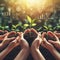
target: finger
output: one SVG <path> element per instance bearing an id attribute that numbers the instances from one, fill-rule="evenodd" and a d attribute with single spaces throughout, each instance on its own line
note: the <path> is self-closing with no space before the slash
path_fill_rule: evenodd
<path id="1" fill-rule="evenodd" d="M 31 28 L 31 32 L 33 32 L 37 34 L 39 33 L 35 30 L 36 29 Z"/>
<path id="2" fill-rule="evenodd" d="M 9 34 L 10 33 L 6 33 L 6 35 L 4 39 L 8 39 L 7 38 Z"/>
<path id="3" fill-rule="evenodd" d="M 4 33 L 8 33 L 7 29 L 6 31 L 5 29 Z"/>
<path id="4" fill-rule="evenodd" d="M 57 31 L 54 31 L 54 33 L 57 33 Z"/>
<path id="5" fill-rule="evenodd" d="M 41 43 L 41 47 L 42 45 L 45 49 L 46 47 L 44 43 L 43 43 Z"/>
<path id="6" fill-rule="evenodd" d="M 38 36 L 39 37 L 41 38 L 41 33 L 39 31 Z"/>
<path id="7" fill-rule="evenodd" d="M 24 33 L 22 31 L 20 34 L 20 39 L 24 39 Z"/>
<path id="8" fill-rule="evenodd" d="M 46 33 L 51 37 L 56 39 L 57 42 L 59 39 L 53 32 L 49 31 Z"/>
<path id="9" fill-rule="evenodd" d="M 21 34 L 21 32 L 17 32 L 17 35 L 20 36 Z"/>
<path id="10" fill-rule="evenodd" d="M 7 40 L 15 40 L 16 37 L 11 37 L 13 38 L 7 38 Z"/>
<path id="11" fill-rule="evenodd" d="M 50 40 L 47 41 L 50 43 L 55 44 L 57 42 Z"/>
<path id="12" fill-rule="evenodd" d="M 1 32 L 3 33 L 5 31 L 1 30 L 0 31 Z"/>
<path id="13" fill-rule="evenodd" d="M 10 33 L 9 31 L 9 35 L 12 35 L 17 33 L 15 31 L 11 31 Z"/>
<path id="14" fill-rule="evenodd" d="M 60 33 L 55 33 L 55 34 L 59 39 L 60 37 Z"/>
<path id="15" fill-rule="evenodd" d="M 18 35 L 16 39 L 15 39 L 17 43 L 20 43 L 20 37 Z"/>
<path id="16" fill-rule="evenodd" d="M 42 40 L 44 40 L 46 33 L 47 32 L 43 32 L 42 35 Z"/>
<path id="17" fill-rule="evenodd" d="M 44 37 L 44 39 L 41 44 L 44 48 L 47 48 L 47 45 L 49 45 L 49 43 Z"/>
<path id="18" fill-rule="evenodd" d="M 45 38 L 44 39 L 41 44 L 42 46 L 46 48 L 47 42 Z"/>
<path id="19" fill-rule="evenodd" d="M 31 32 L 30 29 L 26 29 L 24 32 L 24 34 Z"/>

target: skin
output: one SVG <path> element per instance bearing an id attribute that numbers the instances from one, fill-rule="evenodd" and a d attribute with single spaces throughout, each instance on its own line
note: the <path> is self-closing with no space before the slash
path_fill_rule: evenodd
<path id="1" fill-rule="evenodd" d="M 51 40 L 49 40 L 50 43 L 54 45 L 54 46 L 60 50 L 60 41 L 58 37 L 52 32 L 48 31 L 47 34 L 51 37 L 55 38 L 55 41 Z"/>
<path id="2" fill-rule="evenodd" d="M 9 33 L 6 33 L 6 37 L 5 35 L 4 39 L 0 44 L 0 49 L 3 49 L 6 45 L 10 43 L 11 40 L 12 42 L 15 38 L 16 37 L 8 38 Z"/>
<path id="3" fill-rule="evenodd" d="M 23 37 L 23 33 L 21 33 L 17 32 L 19 36 L 17 37 L 12 41 L 11 40 L 13 38 L 10 38 L 7 40 L 7 38 L 9 35 L 8 33 L 3 41 L 3 45 L 7 44 L 9 40 L 10 39 L 11 42 L 9 44 L 0 54 L 0 60 L 3 60 L 6 55 L 10 53 L 8 52 L 10 52 L 16 47 L 19 45 L 21 46 L 21 50 L 19 54 L 18 54 L 14 60 L 26 60 L 28 55 L 29 55 L 29 45 L 25 39 Z M 27 52 L 28 52 L 28 53 L 27 54 Z"/>
<path id="4" fill-rule="evenodd" d="M 45 48 L 50 51 L 50 53 L 54 56 L 56 60 L 60 60 L 60 55 L 58 51 L 54 48 L 53 43 L 52 45 L 49 41 L 48 42 L 44 36 L 46 34 L 45 31 L 42 35 L 42 39 L 43 41 L 41 45 Z"/>
<path id="5" fill-rule="evenodd" d="M 18 32 L 19 37 L 18 35 L 15 39 L 15 37 L 9 38 L 7 37 L 11 34 L 7 33 L 6 35 L 2 43 L 1 42 L 1 47 L 2 47 L 9 43 L 10 44 L 6 47 L 7 48 L 3 50 L 0 54 L 0 60 L 3 60 L 8 53 L 9 55 L 9 51 L 10 52 L 16 47 L 19 45 L 20 45 L 21 49 L 21 50 L 18 54 L 14 60 L 26 60 L 29 54 L 30 53 L 31 53 L 33 58 L 35 59 L 33 60 L 45 60 L 44 56 L 42 54 L 39 49 L 40 45 L 41 45 L 51 52 L 51 54 L 57 59 L 55 60 L 60 60 L 60 55 L 58 51 L 54 48 L 53 44 L 58 48 L 60 48 L 60 44 L 59 46 L 60 43 L 57 42 L 60 42 L 58 37 L 53 33 L 49 31 L 49 32 L 46 33 L 44 32 L 41 37 L 41 33 L 40 35 L 35 29 L 28 29 L 23 33 Z M 29 45 L 27 41 L 23 38 L 23 34 L 28 32 L 32 31 L 36 33 L 37 33 L 37 37 L 32 43 L 31 47 L 29 47 Z M 56 40 L 57 41 L 49 40 L 47 41 L 45 37 L 44 38 L 45 34 L 49 34 L 48 35 L 55 38 Z M 12 32 L 11 33 L 12 35 Z M 11 41 L 11 42 L 10 43 L 10 41 Z M 27 54 L 27 52 L 28 52 L 28 53 Z"/>
<path id="6" fill-rule="evenodd" d="M 60 33 L 59 33 L 56 31 L 54 31 L 54 33 L 59 39 L 60 37 Z"/>
<path id="7" fill-rule="evenodd" d="M 20 41 L 21 39 L 20 47 L 21 45 L 21 50 L 14 60 L 26 60 L 29 54 L 29 45 L 27 41 L 23 38 L 23 33 L 22 32 L 21 37 Z M 27 52 L 28 52 L 28 53 L 27 54 Z"/>
<path id="8" fill-rule="evenodd" d="M 33 41 L 31 48 L 31 53 L 34 59 L 35 60 L 45 60 L 45 59 L 39 49 L 39 45 L 40 46 L 42 41 L 41 36 L 38 32 L 37 34 L 38 34 L 37 38 Z M 33 31 L 35 32 L 34 29 Z"/>
<path id="9" fill-rule="evenodd" d="M 0 35 L 0 40 L 4 40 L 5 35 L 6 37 L 6 32 L 7 33 L 9 32 L 5 30 L 6 31 L 0 30 L 1 33 L 5 32 L 5 34 L 2 35 Z"/>
<path id="10" fill-rule="evenodd" d="M 12 49 L 13 49 L 17 46 L 19 45 L 18 40 L 20 40 L 19 37 L 19 35 L 16 39 L 11 42 L 10 43 L 7 47 L 7 48 L 4 49 L 0 54 L 0 60 L 3 60 L 8 53 L 12 51 Z"/>

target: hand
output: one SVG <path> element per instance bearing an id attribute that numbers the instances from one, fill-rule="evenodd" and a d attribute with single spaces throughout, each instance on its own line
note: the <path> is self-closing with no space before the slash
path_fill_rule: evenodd
<path id="1" fill-rule="evenodd" d="M 6 45 L 10 43 L 11 41 L 15 39 L 15 37 L 9 38 L 8 37 L 9 33 L 7 33 L 3 41 L 2 40 L 2 45 Z"/>
<path id="2" fill-rule="evenodd" d="M 26 48 L 29 49 L 29 45 L 27 41 L 25 40 L 23 36 L 24 35 L 21 31 L 21 39 L 20 37 L 21 43 L 20 44 L 22 48 Z"/>
<path id="3" fill-rule="evenodd" d="M 8 45 L 8 49 L 9 47 L 10 49 L 15 47 L 19 45 L 20 43 L 20 37 L 18 36 L 17 35 L 16 39 L 9 43 L 11 44 Z"/>
<path id="4" fill-rule="evenodd" d="M 8 38 L 15 37 L 16 33 L 15 31 L 10 31 L 12 32 L 9 32 Z"/>
<path id="5" fill-rule="evenodd" d="M 42 42 L 41 33 L 40 35 L 39 32 L 37 37 L 33 42 L 31 48 L 31 53 L 34 59 L 35 60 L 45 60 L 44 56 L 42 54 L 39 49 L 39 45 L 40 46 Z"/>
<path id="6" fill-rule="evenodd" d="M 51 51 L 54 47 L 51 43 L 48 42 L 44 36 L 46 35 L 46 32 L 43 32 L 42 37 L 43 42 L 42 43 L 41 45 L 45 48 Z"/>
<path id="7" fill-rule="evenodd" d="M 56 31 L 54 31 L 54 33 L 59 39 L 60 37 L 60 33 L 59 33 Z"/>
<path id="8" fill-rule="evenodd" d="M 31 48 L 34 49 L 39 49 L 39 47 L 42 41 L 41 36 L 41 34 L 39 32 L 37 37 L 33 42 Z"/>
<path id="9" fill-rule="evenodd" d="M 9 31 L 4 31 L 0 30 L 0 34 L 3 34 L 1 35 L 0 36 L 0 40 L 4 40 L 4 38 L 8 32 Z"/>
<path id="10" fill-rule="evenodd" d="M 27 41 L 23 38 L 23 33 L 21 31 L 20 38 L 20 45 L 22 49 L 21 50 L 14 60 L 26 60 L 29 54 L 29 45 Z"/>
<path id="11" fill-rule="evenodd" d="M 55 38 L 56 41 L 50 40 L 47 41 L 49 42 L 59 49 L 60 49 L 60 41 L 58 37 L 52 32 L 49 31 L 48 34 L 50 36 L 54 38 Z"/>

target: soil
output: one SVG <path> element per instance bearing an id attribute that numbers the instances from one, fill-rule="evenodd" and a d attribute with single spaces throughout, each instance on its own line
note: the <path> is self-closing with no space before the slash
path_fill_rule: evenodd
<path id="1" fill-rule="evenodd" d="M 25 34 L 24 33 L 24 37 L 28 42 L 31 47 L 32 42 L 36 39 L 34 38 L 37 38 L 37 34 L 34 32 L 29 32 Z"/>
<path id="2" fill-rule="evenodd" d="M 50 35 L 45 35 L 45 37 L 47 40 L 51 40 L 55 41 L 57 40 L 53 37 L 48 36 Z"/>
<path id="3" fill-rule="evenodd" d="M 7 32 L 0 32 L 0 35 L 3 35 Z"/>
<path id="4" fill-rule="evenodd" d="M 15 33 L 11 33 L 8 37 L 9 38 L 13 37 L 17 37 L 18 36 L 17 32 L 15 35 Z"/>

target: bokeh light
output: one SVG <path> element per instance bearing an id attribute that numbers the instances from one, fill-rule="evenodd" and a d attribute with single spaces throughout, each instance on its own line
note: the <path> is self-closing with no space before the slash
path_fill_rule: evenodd
<path id="1" fill-rule="evenodd" d="M 49 14 L 50 14 L 53 10 L 54 8 L 55 10 L 55 7 L 57 0 L 9 0 L 11 1 L 7 0 L 5 1 L 9 3 L 7 4 L 9 8 L 10 7 L 14 13 L 19 12 L 19 14 L 17 15 L 24 16 L 28 15 L 32 17 L 36 17 L 41 15 L 42 12 L 43 14 L 47 12 Z M 50 15 L 48 15 L 48 16 L 49 16 Z M 49 12 L 50 12 L 50 13 L 49 13 Z"/>

